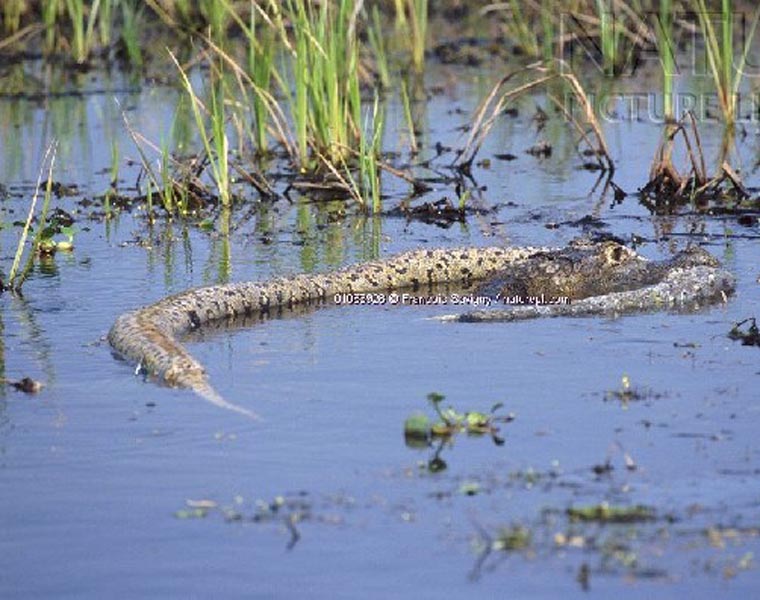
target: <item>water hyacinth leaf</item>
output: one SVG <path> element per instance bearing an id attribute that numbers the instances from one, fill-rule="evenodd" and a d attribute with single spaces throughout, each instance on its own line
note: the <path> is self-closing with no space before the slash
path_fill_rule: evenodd
<path id="1" fill-rule="evenodd" d="M 431 428 L 431 432 L 433 436 L 440 437 L 449 437 L 453 435 L 456 431 L 456 427 L 448 423 L 444 422 L 436 422 Z"/>
<path id="2" fill-rule="evenodd" d="M 468 431 L 481 431 L 490 429 L 490 418 L 489 416 L 479 412 L 469 412 L 466 416 L 466 423 Z"/>

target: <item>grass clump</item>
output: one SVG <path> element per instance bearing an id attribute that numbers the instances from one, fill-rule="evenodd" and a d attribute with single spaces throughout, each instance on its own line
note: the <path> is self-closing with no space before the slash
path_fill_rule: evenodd
<path id="1" fill-rule="evenodd" d="M 735 46 L 734 41 L 734 20 L 735 12 L 732 0 L 721 0 L 719 29 L 714 25 L 712 17 L 715 13 L 709 12 L 705 0 L 693 0 L 693 6 L 698 18 L 701 31 L 705 41 L 707 58 L 722 112 L 727 126 L 733 127 L 736 120 L 737 99 L 751 45 L 760 15 L 760 5 L 755 9 L 750 28 L 745 40 L 738 65 L 734 65 Z"/>
<path id="2" fill-rule="evenodd" d="M 599 169 L 611 173 L 616 169 L 607 146 L 602 128 L 594 112 L 593 106 L 579 80 L 562 61 L 556 61 L 547 66 L 543 63 L 535 63 L 508 73 L 495 85 L 475 113 L 469 136 L 462 150 L 453 165 L 462 172 L 469 175 L 473 163 L 490 130 L 509 104 L 518 98 L 536 89 L 546 88 L 551 82 L 560 82 L 576 100 L 581 110 L 582 120 L 577 119 L 565 109 L 563 103 L 550 94 L 549 97 L 565 115 L 587 145 L 591 154 L 595 157 Z M 536 76 L 512 88 L 506 87 L 514 78 L 528 73 Z"/>

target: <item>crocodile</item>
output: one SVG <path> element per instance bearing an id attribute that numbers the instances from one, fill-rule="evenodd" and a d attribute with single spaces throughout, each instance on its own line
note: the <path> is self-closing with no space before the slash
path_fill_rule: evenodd
<path id="1" fill-rule="evenodd" d="M 119 316 L 108 333 L 108 341 L 117 354 L 136 362 L 142 370 L 173 386 L 189 388 L 215 405 L 256 418 L 255 413 L 223 398 L 209 383 L 204 367 L 184 347 L 178 338 L 209 323 L 242 316 L 265 315 L 280 310 L 328 302 L 343 294 L 370 294 L 407 290 L 419 293 L 429 292 L 442 283 L 470 287 L 483 282 L 480 289 L 488 293 L 520 293 L 572 297 L 570 304 L 518 306 L 508 310 L 478 311 L 445 317 L 449 320 L 472 321 L 509 320 L 547 316 L 617 313 L 665 308 L 692 307 L 726 298 L 735 288 L 734 278 L 707 252 L 697 248 L 685 251 L 669 261 L 650 262 L 617 241 L 590 242 L 582 240 L 573 242 L 565 249 L 538 247 L 481 247 L 412 250 L 386 259 L 367 262 L 322 274 L 300 274 L 256 282 L 242 282 L 191 289 L 165 298 L 153 304 Z"/>

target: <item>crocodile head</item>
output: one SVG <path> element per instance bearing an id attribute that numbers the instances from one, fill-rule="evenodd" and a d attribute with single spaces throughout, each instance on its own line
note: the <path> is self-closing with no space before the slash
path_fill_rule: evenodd
<path id="1" fill-rule="evenodd" d="M 494 297 L 564 297 L 574 300 L 613 293 L 638 289 L 658 283 L 674 270 L 700 266 L 719 266 L 718 261 L 702 248 L 692 246 L 665 261 L 649 261 L 617 241 L 611 240 L 596 242 L 582 238 L 573 241 L 565 248 L 554 251 L 536 253 L 502 271 L 483 284 L 478 290 L 479 294 Z"/>

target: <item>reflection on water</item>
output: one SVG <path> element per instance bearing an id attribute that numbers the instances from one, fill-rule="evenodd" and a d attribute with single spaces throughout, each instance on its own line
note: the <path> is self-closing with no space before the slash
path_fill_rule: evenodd
<path id="1" fill-rule="evenodd" d="M 20 229 L 11 224 L 25 217 L 42 150 L 53 135 L 62 141 L 56 178 L 80 186 L 78 195 L 53 200 L 77 221 L 74 252 L 38 261 L 21 298 L 0 295 L 0 376 L 39 378 L 48 385 L 37 397 L 0 391 L 0 551 L 5 565 L 0 591 L 12 596 L 100 595 L 115 588 L 130 596 L 181 594 L 291 596 L 333 597 L 336 590 L 354 591 L 361 580 L 369 597 L 402 597 L 412 589 L 463 596 L 476 590 L 466 579 L 475 559 L 469 544 L 480 523 L 491 540 L 488 558 L 477 565 L 478 592 L 488 597 L 503 593 L 505 577 L 518 595 L 583 595 L 574 578 L 582 562 L 591 564 L 591 588 L 627 594 L 626 579 L 643 571 L 595 569 L 601 556 L 586 535 L 586 554 L 572 555 L 562 511 L 572 504 L 644 502 L 691 520 L 701 532 L 722 519 L 749 522 L 755 518 L 758 414 L 748 383 L 757 370 L 755 354 L 724 339 L 730 324 L 760 311 L 755 288 L 757 249 L 730 217 L 651 215 L 630 196 L 622 200 L 608 180 L 578 168 L 574 134 L 551 120 L 539 134 L 531 123 L 534 100 L 519 105 L 519 115 L 499 121 L 480 158 L 511 152 L 518 158 L 474 170 L 471 195 L 479 213 L 446 229 L 402 218 L 359 215 L 342 201 L 295 194 L 289 199 L 249 201 L 203 215 L 211 226 L 124 210 L 103 221 L 96 198 L 110 187 L 111 136 L 118 138 L 121 189 L 133 189 L 141 168 L 112 96 L 118 95 L 135 130 L 189 152 L 197 145 L 191 114 L 171 89 L 153 88 L 128 94 L 117 75 L 98 74 L 99 93 L 41 99 L 0 98 L 0 181 L 11 193 L 0 204 L 0 268 L 8 268 Z M 706 241 L 739 277 L 739 293 L 726 306 L 691 315 L 649 315 L 616 320 L 574 319 L 492 326 L 445 325 L 428 319 L 437 309 L 375 307 L 307 308 L 205 327 L 187 340 L 229 400 L 243 401 L 265 416 L 263 423 L 244 424 L 185 393 L 133 377 L 133 366 L 114 360 L 102 339 L 117 315 L 191 286 L 320 271 L 421 246 L 509 243 L 562 245 L 583 232 L 599 230 L 637 240 L 647 257 L 667 256 L 689 240 Z M 504 431 L 505 445 L 470 443 L 429 448 L 414 456 L 400 436 L 404 419 L 433 388 L 475 407 L 501 400 L 518 416 Z M 432 179 L 433 193 L 413 201 L 457 200 L 444 166 L 419 166 L 441 146 L 456 148 L 472 109 L 490 84 L 481 73 L 475 82 L 451 77 L 445 94 L 411 104 L 422 148 L 414 173 Z M 697 599 L 757 587 L 758 573 L 748 568 L 725 583 L 715 571 L 694 573 L 680 549 L 657 544 L 646 529 L 645 546 L 627 543 L 657 565 L 665 565 Z M 632 124 L 620 130 L 613 153 L 622 158 L 613 181 L 628 193 L 637 190 L 660 135 L 659 128 Z M 312 521 L 294 523 L 301 540 L 284 556 L 289 522 L 273 518 L 271 528 L 250 529 L 258 498 L 299 498 L 329 497 Z M 179 520 L 172 514 L 188 500 L 224 502 L 239 496 L 250 509 L 227 525 L 211 519 Z M 622 407 L 599 398 L 625 375 L 661 393 L 656 401 Z M 514 533 L 521 524 L 530 528 L 541 551 L 518 563 L 509 551 L 496 552 L 499 527 Z M 405 124 L 399 107 L 389 98 L 386 147 L 405 151 Z M 616 443 L 635 457 L 636 470 L 614 459 L 612 472 L 595 473 Z M 407 186 L 387 180 L 385 208 L 392 208 L 410 193 Z M 524 154 L 541 136 L 557 149 L 550 161 Z M 728 558 L 717 549 L 700 548 L 700 563 Z M 736 554 L 758 550 L 748 535 Z M 446 460 L 447 470 L 423 468 Z M 336 514 L 338 526 L 319 529 Z"/>

